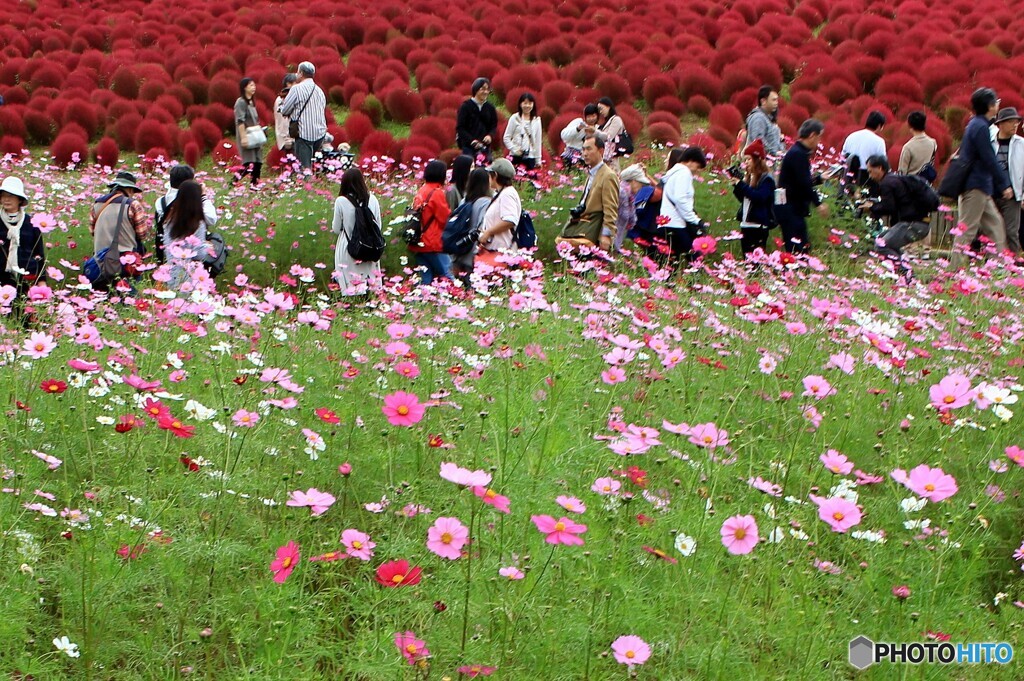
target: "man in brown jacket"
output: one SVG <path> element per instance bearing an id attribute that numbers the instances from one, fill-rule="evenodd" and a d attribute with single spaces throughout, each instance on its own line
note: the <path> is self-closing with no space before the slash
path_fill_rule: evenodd
<path id="1" fill-rule="evenodd" d="M 603 161 L 605 142 L 594 137 L 588 137 L 583 143 L 582 156 L 589 169 L 587 181 L 580 204 L 571 210 L 572 217 L 563 229 L 561 235 L 556 238 L 556 244 L 567 243 L 575 247 L 586 246 L 597 246 L 609 252 L 615 236 L 619 202 L 619 183 L 617 174 Z"/>

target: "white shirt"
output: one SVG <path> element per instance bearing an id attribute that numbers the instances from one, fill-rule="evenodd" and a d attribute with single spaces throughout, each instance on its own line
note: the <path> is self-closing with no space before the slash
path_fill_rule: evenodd
<path id="1" fill-rule="evenodd" d="M 669 228 L 683 229 L 687 223 L 697 223 L 702 222 L 694 210 L 694 189 L 692 172 L 686 165 L 679 163 L 669 170 L 664 177 L 663 197 L 660 214 L 669 218 L 669 222 L 665 226 Z"/>
<path id="2" fill-rule="evenodd" d="M 561 132 L 561 138 L 566 147 L 581 150 L 587 133 L 581 126 L 585 129 L 586 123 L 582 117 L 578 117 L 570 122 Z"/>
<path id="3" fill-rule="evenodd" d="M 842 151 L 847 160 L 856 155 L 860 160 L 860 168 L 866 171 L 868 159 L 874 155 L 886 156 L 885 141 L 873 131 L 866 129 L 861 129 L 850 134 L 845 140 Z"/>
<path id="4" fill-rule="evenodd" d="M 519 156 L 539 160 L 542 156 L 542 127 L 540 118 L 535 115 L 527 122 L 522 119 L 518 112 L 509 118 L 503 137 L 503 141 L 505 146 L 513 156 Z"/>
<path id="5" fill-rule="evenodd" d="M 493 236 L 489 242 L 483 246 L 488 250 L 507 250 L 515 248 L 514 237 L 515 228 L 518 224 L 522 213 L 521 200 L 514 187 L 507 187 L 502 189 L 496 199 L 491 202 L 484 215 L 483 227 L 485 231 L 504 221 L 510 222 L 514 228 Z"/>

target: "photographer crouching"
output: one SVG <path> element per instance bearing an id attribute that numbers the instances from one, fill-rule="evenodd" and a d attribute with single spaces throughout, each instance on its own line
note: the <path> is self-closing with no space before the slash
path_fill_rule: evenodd
<path id="1" fill-rule="evenodd" d="M 872 155 L 866 163 L 871 184 L 877 187 L 877 196 L 863 200 L 857 204 L 867 209 L 872 217 L 879 220 L 886 219 L 890 226 L 876 239 L 874 251 L 891 259 L 898 272 L 908 277 L 911 270 L 902 262 L 902 248 L 927 236 L 930 229 L 930 214 L 933 209 L 930 205 L 928 193 L 930 189 L 924 181 L 915 176 L 905 176 L 891 173 L 888 161 L 883 155 Z"/>

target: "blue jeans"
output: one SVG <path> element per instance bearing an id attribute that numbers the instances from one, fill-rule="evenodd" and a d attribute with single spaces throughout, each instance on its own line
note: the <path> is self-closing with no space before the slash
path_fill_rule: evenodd
<path id="1" fill-rule="evenodd" d="M 435 278 L 443 278 L 452 279 L 453 277 L 451 270 L 451 260 L 449 255 L 444 253 L 415 253 L 415 257 L 417 266 L 424 268 L 421 272 L 421 283 L 425 285 L 432 283 Z"/>
<path id="2" fill-rule="evenodd" d="M 300 138 L 294 139 L 294 153 L 303 168 L 308 169 L 312 167 L 312 160 L 315 152 L 319 150 L 323 143 L 323 136 L 320 139 L 312 142 Z"/>

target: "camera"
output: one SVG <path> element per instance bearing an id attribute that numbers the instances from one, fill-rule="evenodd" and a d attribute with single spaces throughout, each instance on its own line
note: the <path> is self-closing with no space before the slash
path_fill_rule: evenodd
<path id="1" fill-rule="evenodd" d="M 572 221 L 578 221 L 581 219 L 585 209 L 583 205 L 580 204 L 571 208 L 569 211 Z"/>
<path id="2" fill-rule="evenodd" d="M 814 172 L 811 178 L 812 186 L 818 187 L 824 183 L 825 179 L 821 172 Z"/>
<path id="3" fill-rule="evenodd" d="M 742 179 L 744 175 L 742 168 L 738 164 L 734 164 L 726 169 L 726 173 L 731 177 L 738 180 Z"/>

